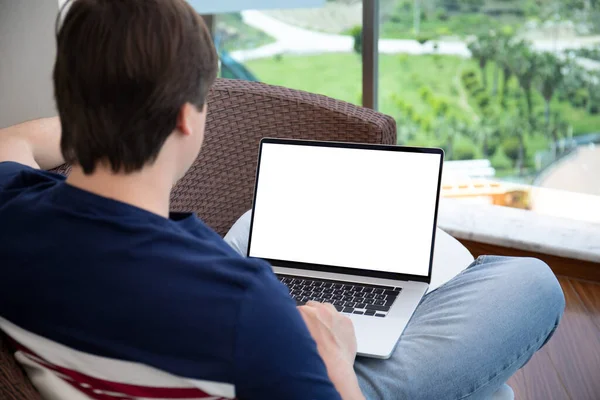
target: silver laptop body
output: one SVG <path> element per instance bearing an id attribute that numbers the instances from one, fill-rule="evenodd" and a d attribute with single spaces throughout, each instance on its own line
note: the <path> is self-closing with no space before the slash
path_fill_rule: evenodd
<path id="1" fill-rule="evenodd" d="M 266 259 L 300 305 L 309 300 L 329 302 L 352 319 L 356 332 L 359 355 L 385 359 L 389 358 L 399 338 L 428 288 L 431 278 L 443 159 L 443 151 L 439 149 L 265 138 L 260 143 L 248 252 L 248 256 Z"/>

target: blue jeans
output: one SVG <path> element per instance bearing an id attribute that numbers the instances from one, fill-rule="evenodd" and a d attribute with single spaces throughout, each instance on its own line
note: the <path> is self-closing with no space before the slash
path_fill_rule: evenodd
<path id="1" fill-rule="evenodd" d="M 488 399 L 549 340 L 557 327 L 565 306 L 565 301 L 560 285 L 548 266 L 538 259 L 483 256 L 473 262 L 468 268 L 445 284 L 425 296 L 402 335 L 390 359 L 386 360 L 358 357 L 355 363 L 355 370 L 362 390 L 368 400 L 385 399 L 425 399 L 429 400 Z M 232 230 L 225 239 L 235 249 L 244 255 L 247 248 L 249 222 Z"/>
<path id="2" fill-rule="evenodd" d="M 361 389 L 368 399 L 488 399 L 549 340 L 557 327 L 565 306 L 565 301 L 560 285 L 549 267 L 538 259 L 481 256 L 465 270 L 447 283 L 425 296 L 402 335 L 390 359 L 382 360 L 360 357 L 356 360 L 355 367 Z"/>

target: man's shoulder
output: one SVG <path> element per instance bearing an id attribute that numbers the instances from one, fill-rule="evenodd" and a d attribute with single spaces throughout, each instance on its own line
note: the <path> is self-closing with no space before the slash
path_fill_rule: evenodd
<path id="1" fill-rule="evenodd" d="M 150 365 L 171 373 L 194 378 L 229 382 L 233 380 L 233 355 L 238 329 L 240 309 L 249 298 L 249 294 L 266 273 L 270 273 L 268 264 L 239 256 L 217 237 L 200 238 L 182 234 L 178 237 L 164 229 L 152 228 L 152 234 L 144 237 L 126 230 L 117 242 L 96 241 L 97 252 L 91 244 L 73 246 L 50 265 L 42 265 L 42 258 L 36 256 L 29 268 L 14 269 L 8 282 L 0 283 L 0 289 L 6 289 L 0 296 L 0 316 L 38 335 L 85 353 Z M 25 289 L 15 290 L 23 281 L 32 282 Z M 32 298 L 45 300 L 32 303 Z M 115 346 L 113 338 L 119 338 Z"/>
<path id="2" fill-rule="evenodd" d="M 46 171 L 38 170 L 26 165 L 10 161 L 0 162 L 0 191 L 14 189 L 24 189 L 42 182 L 53 181 L 60 181 L 64 179 L 61 175 Z"/>

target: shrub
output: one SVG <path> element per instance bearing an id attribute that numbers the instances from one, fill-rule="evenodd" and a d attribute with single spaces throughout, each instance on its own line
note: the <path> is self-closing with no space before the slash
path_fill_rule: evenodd
<path id="1" fill-rule="evenodd" d="M 415 112 L 414 108 L 412 105 L 408 104 L 406 104 L 404 110 L 406 117 L 412 120 L 414 118 Z"/>
<path id="2" fill-rule="evenodd" d="M 390 18 L 390 21 L 396 24 L 399 24 L 403 22 L 403 20 L 402 16 L 397 14 L 393 14 Z"/>
<path id="3" fill-rule="evenodd" d="M 439 28 L 436 31 L 437 36 L 448 36 L 452 34 L 452 33 L 449 28 L 448 28 L 444 26 Z"/>
<path id="4" fill-rule="evenodd" d="M 466 70 L 468 71 L 464 71 L 461 75 L 461 80 L 463 84 L 464 87 L 471 93 L 475 88 L 480 86 L 478 76 L 473 70 Z"/>
<path id="5" fill-rule="evenodd" d="M 447 11 L 443 10 L 441 10 L 437 12 L 437 19 L 439 19 L 441 21 L 446 21 L 449 19 L 449 15 Z"/>
<path id="6" fill-rule="evenodd" d="M 422 100 L 427 102 L 430 98 L 432 95 L 431 89 L 427 86 L 421 86 L 419 89 L 419 95 Z"/>
<path id="7" fill-rule="evenodd" d="M 487 144 L 487 148 L 488 154 L 493 155 L 495 155 L 501 147 L 500 146 L 500 141 L 497 137 L 493 136 L 490 138 L 488 138 Z"/>
<path id="8" fill-rule="evenodd" d="M 433 99 L 436 100 L 431 102 L 432 107 L 437 116 L 443 116 L 447 113 L 449 109 L 449 105 L 448 102 L 442 99 Z"/>
<path id="9" fill-rule="evenodd" d="M 571 99 L 571 104 L 575 107 L 582 108 L 587 106 L 589 99 L 589 94 L 587 90 L 583 88 L 581 88 L 576 91 Z"/>
<path id="10" fill-rule="evenodd" d="M 475 146 L 467 142 L 459 142 L 454 146 L 453 153 L 453 159 L 460 160 L 470 160 L 476 158 L 476 151 Z"/>
<path id="11" fill-rule="evenodd" d="M 362 26 L 357 25 L 353 27 L 350 31 L 350 33 L 354 40 L 354 51 L 358 54 L 362 54 Z"/>
<path id="12" fill-rule="evenodd" d="M 420 43 L 421 45 L 433 39 L 432 38 L 432 37 L 428 35 L 421 34 L 416 37 L 416 41 Z"/>
<path id="13" fill-rule="evenodd" d="M 475 71 L 471 70 L 466 70 L 461 74 L 461 78 L 464 82 L 466 79 L 475 78 L 475 79 L 477 78 L 477 74 Z"/>
<path id="14" fill-rule="evenodd" d="M 516 163 L 519 157 L 520 145 L 519 139 L 513 136 L 505 139 L 502 144 L 502 148 L 507 157 L 513 161 L 513 164 Z"/>
<path id="15" fill-rule="evenodd" d="M 506 37 L 510 37 L 514 35 L 515 33 L 515 29 L 510 25 L 503 25 L 500 30 L 501 35 L 505 36 Z"/>
<path id="16" fill-rule="evenodd" d="M 469 80 L 465 82 L 463 82 L 463 84 L 464 86 L 471 95 L 479 86 L 480 88 L 479 82 L 476 80 Z"/>
<path id="17" fill-rule="evenodd" d="M 476 97 L 476 101 L 478 105 L 481 109 L 485 109 L 489 106 L 491 102 L 490 98 L 487 94 L 483 93 Z"/>
<path id="18" fill-rule="evenodd" d="M 472 96 L 474 97 L 478 97 L 485 94 L 485 90 L 482 86 L 478 85 L 476 87 L 472 87 L 469 91 Z"/>
<path id="19" fill-rule="evenodd" d="M 428 116 L 423 116 L 419 118 L 419 122 L 418 122 L 424 132 L 428 132 L 431 131 L 433 125 L 432 118 Z"/>
<path id="20" fill-rule="evenodd" d="M 502 148 L 503 147 L 498 147 L 496 151 L 495 151 L 490 159 L 492 167 L 498 170 L 505 170 L 513 168 L 513 163 L 509 157 L 505 153 Z"/>

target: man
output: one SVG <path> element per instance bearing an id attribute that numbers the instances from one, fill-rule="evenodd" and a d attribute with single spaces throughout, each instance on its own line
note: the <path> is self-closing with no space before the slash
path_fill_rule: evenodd
<path id="1" fill-rule="evenodd" d="M 72 4 L 57 35 L 57 55 L 54 73 L 55 98 L 60 117 L 35 121 L 0 130 L 0 327 L 16 348 L 16 356 L 41 394 L 50 399 L 217 398 L 262 399 L 476 399 L 489 397 L 548 340 L 558 323 L 565 302 L 552 272 L 541 261 L 526 259 L 481 258 L 459 276 L 424 298 L 390 360 L 356 359 L 356 343 L 351 322 L 330 305 L 314 303 L 298 308 L 264 262 L 243 258 L 194 215 L 169 213 L 170 190 L 195 160 L 202 145 L 207 108 L 206 95 L 217 74 L 217 57 L 204 23 L 183 0 L 76 0 Z M 45 171 L 67 161 L 74 166 L 67 179 Z"/>

